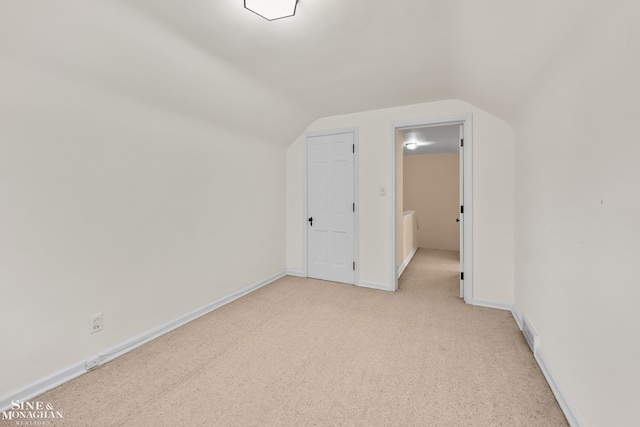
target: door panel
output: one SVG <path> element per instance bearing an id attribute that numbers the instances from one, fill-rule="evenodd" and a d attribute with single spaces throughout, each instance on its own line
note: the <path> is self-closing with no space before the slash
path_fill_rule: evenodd
<path id="1" fill-rule="evenodd" d="M 314 230 L 313 233 L 313 238 L 315 250 L 315 264 L 326 266 L 328 263 L 328 255 L 329 251 L 328 246 L 328 234 L 326 231 Z"/>
<path id="2" fill-rule="evenodd" d="M 355 215 L 353 211 L 354 193 L 354 155 L 353 151 L 354 137 L 353 133 L 348 133 L 307 137 L 307 211 L 309 220 L 307 222 L 307 272 L 309 277 L 355 284 L 355 273 L 353 268 L 355 243 L 354 238 Z"/>
<path id="3" fill-rule="evenodd" d="M 344 232 L 334 232 L 332 240 L 333 242 L 333 253 L 334 265 L 341 267 L 346 267 L 348 263 L 347 256 L 348 258 L 347 249 L 347 239 L 348 235 Z"/>
<path id="4" fill-rule="evenodd" d="M 334 208 L 333 213 L 336 215 L 345 215 L 347 212 L 347 205 L 348 191 L 345 185 L 347 181 L 348 166 L 346 161 L 337 161 L 333 163 L 333 181 L 332 185 L 333 205 Z"/>

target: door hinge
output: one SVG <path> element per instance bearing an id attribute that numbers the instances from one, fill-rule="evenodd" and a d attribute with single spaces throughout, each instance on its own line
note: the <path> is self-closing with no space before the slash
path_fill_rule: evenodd
<path id="1" fill-rule="evenodd" d="M 464 139 L 461 139 L 460 142 L 460 146 L 463 147 L 464 145 Z"/>
<path id="2" fill-rule="evenodd" d="M 355 212 L 355 203 L 353 203 L 353 212 Z"/>
<path id="3" fill-rule="evenodd" d="M 463 280 L 464 280 L 464 272 L 461 272 L 460 275 L 460 279 Z"/>
<path id="4" fill-rule="evenodd" d="M 353 263 L 353 271 L 355 271 L 355 260 Z"/>
<path id="5" fill-rule="evenodd" d="M 460 208 L 460 213 L 463 214 L 464 212 L 464 208 L 462 204 Z"/>
<path id="6" fill-rule="evenodd" d="M 352 144 L 352 152 L 355 153 L 355 144 Z"/>

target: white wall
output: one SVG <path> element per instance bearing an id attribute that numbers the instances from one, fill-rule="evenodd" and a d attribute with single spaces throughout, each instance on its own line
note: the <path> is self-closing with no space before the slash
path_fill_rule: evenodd
<path id="1" fill-rule="evenodd" d="M 575 29 L 570 40 L 541 77 L 541 83 L 533 88 L 514 125 L 516 145 L 516 276 L 515 303 L 520 314 L 528 317 L 540 336 L 540 350 L 569 401 L 586 426 L 632 426 L 638 423 L 637 403 L 640 398 L 640 350 L 637 303 L 640 299 L 640 289 L 636 266 L 640 257 L 640 224 L 637 219 L 640 208 L 640 144 L 636 129 L 640 112 L 640 5 L 637 1 L 593 2 L 588 14 L 582 17 L 583 25 Z"/>
<path id="2" fill-rule="evenodd" d="M 285 148 L 220 126 L 208 118 L 199 117 L 131 92 L 123 95 L 117 80 L 135 86 L 133 59 L 120 58 L 121 70 L 112 63 L 111 51 L 130 52 L 131 45 L 157 52 L 154 58 L 196 60 L 197 52 L 153 44 L 168 41 L 141 24 L 135 38 L 121 44 L 96 23 L 95 32 L 74 32 L 76 21 L 38 10 L 32 1 L 27 9 L 37 18 L 43 18 L 42 26 L 31 25 L 28 14 L 14 16 L 3 28 L 0 55 L 0 312 L 0 397 L 190 311 L 285 269 Z M 42 38 L 61 36 L 59 48 L 102 34 L 100 53 L 80 49 L 69 55 L 37 47 Z M 104 331 L 89 336 L 89 315 L 104 312 Z M 201 76 L 203 92 L 219 75 L 214 66 Z M 104 70 L 115 71 L 116 80 L 100 79 L 90 72 L 99 70 L 105 54 Z M 127 32 L 131 15 L 125 15 L 112 35 L 116 39 Z M 278 100 L 256 90 L 253 95 L 259 104 L 278 105 Z M 189 76 L 189 69 L 173 71 L 177 87 Z M 224 90 L 232 91 L 238 81 L 228 78 Z M 168 88 L 158 96 L 167 96 L 175 87 Z M 108 13 L 103 22 L 116 22 Z M 211 99 L 212 106 L 225 100 Z M 77 18 L 80 8 L 69 14 Z M 239 93 L 247 88 L 236 86 Z"/>
<path id="3" fill-rule="evenodd" d="M 360 280 L 389 286 L 391 278 L 391 211 L 393 204 L 390 191 L 384 197 L 378 194 L 379 186 L 385 185 L 389 190 L 393 184 L 391 173 L 392 122 L 473 113 L 474 171 L 474 298 L 511 304 L 513 297 L 513 133 L 508 125 L 483 111 L 461 101 L 451 100 L 323 118 L 315 121 L 306 131 L 313 131 L 359 126 L 359 200 L 360 240 L 359 244 Z M 302 148 L 305 135 L 300 135 L 287 150 L 287 268 L 300 271 L 303 266 L 302 254 L 303 230 L 302 218 L 303 170 Z"/>

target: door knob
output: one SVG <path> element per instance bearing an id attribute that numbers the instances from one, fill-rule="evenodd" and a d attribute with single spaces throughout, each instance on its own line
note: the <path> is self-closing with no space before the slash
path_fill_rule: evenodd
<path id="1" fill-rule="evenodd" d="M 313 219 L 311 216 L 308 220 L 310 224 L 311 227 L 313 224 Z"/>

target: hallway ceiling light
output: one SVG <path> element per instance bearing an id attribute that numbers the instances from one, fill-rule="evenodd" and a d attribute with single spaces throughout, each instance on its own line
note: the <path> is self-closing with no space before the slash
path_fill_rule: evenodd
<path id="1" fill-rule="evenodd" d="M 244 7 L 253 12 L 270 21 L 287 17 L 295 16 L 296 7 L 298 0 L 244 0 Z"/>
<path id="2" fill-rule="evenodd" d="M 423 142 L 419 141 L 412 140 L 412 141 L 405 142 L 404 145 L 408 150 L 414 150 L 419 146 L 431 145 L 435 143 L 434 142 L 428 141 Z"/>

